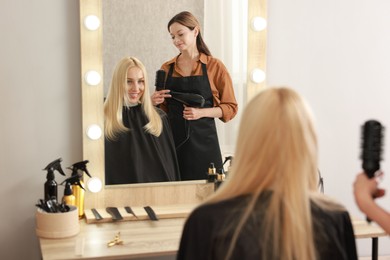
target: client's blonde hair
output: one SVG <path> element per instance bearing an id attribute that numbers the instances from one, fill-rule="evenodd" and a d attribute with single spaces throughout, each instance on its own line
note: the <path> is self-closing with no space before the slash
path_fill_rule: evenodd
<path id="1" fill-rule="evenodd" d="M 245 194 L 253 195 L 250 202 L 234 229 L 234 235 L 227 254 L 227 259 L 231 255 L 238 236 L 241 229 L 251 213 L 260 194 L 267 190 L 272 191 L 269 207 L 265 214 L 264 224 L 265 230 L 259 236 L 264 259 L 305 260 L 311 260 L 316 259 L 313 235 L 310 199 L 327 208 L 341 210 L 341 206 L 321 197 L 317 191 L 318 178 L 317 163 L 317 139 L 310 111 L 303 99 L 292 89 L 284 87 L 277 88 L 267 88 L 254 97 L 246 107 L 241 120 L 234 161 L 227 180 L 208 202 L 215 202 Z"/>
<path id="2" fill-rule="evenodd" d="M 155 136 L 159 136 L 162 131 L 162 121 L 160 116 L 153 105 L 150 97 L 148 81 L 147 80 L 147 73 L 145 68 L 141 61 L 134 57 L 125 57 L 117 64 L 113 73 L 111 84 L 108 93 L 107 97 L 104 103 L 105 129 L 105 136 L 110 139 L 114 139 L 122 132 L 130 130 L 124 126 L 122 116 L 123 106 L 128 106 L 129 104 L 127 90 L 127 72 L 130 67 L 138 67 L 142 71 L 145 81 L 144 88 L 144 92 L 140 99 L 142 109 L 149 121 L 144 127 L 145 131 Z"/>

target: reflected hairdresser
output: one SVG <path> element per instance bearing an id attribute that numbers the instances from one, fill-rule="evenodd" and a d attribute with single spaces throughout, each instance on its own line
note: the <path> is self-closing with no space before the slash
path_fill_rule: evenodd
<path id="1" fill-rule="evenodd" d="M 237 112 L 238 107 L 233 88 L 232 80 L 224 64 L 219 60 L 212 56 L 201 35 L 201 27 L 197 19 L 192 13 L 185 11 L 174 16 L 167 25 L 174 46 L 181 52 L 176 56 L 163 64 L 161 68 L 167 75 L 165 83 L 165 90 L 156 91 L 152 96 L 154 105 L 160 105 L 163 110 L 167 112 L 171 124 L 182 180 L 197 180 L 206 178 L 206 172 L 211 162 L 219 169 L 222 165 L 222 157 L 215 124 L 215 118 L 219 118 L 223 123 L 233 119 Z M 191 106 L 182 103 L 171 97 L 172 92 L 198 94 L 204 98 L 206 103 L 201 107 Z"/>

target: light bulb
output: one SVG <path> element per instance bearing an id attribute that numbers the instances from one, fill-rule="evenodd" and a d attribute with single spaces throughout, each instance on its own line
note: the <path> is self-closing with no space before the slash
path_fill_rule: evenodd
<path id="1" fill-rule="evenodd" d="M 84 18 L 84 25 L 88 30 L 93 31 L 94 31 L 98 29 L 100 25 L 100 21 L 98 17 L 94 15 L 89 15 Z"/>
<path id="2" fill-rule="evenodd" d="M 88 127 L 86 133 L 88 137 L 92 140 L 98 140 L 102 135 L 102 131 L 99 125 L 93 124 Z"/>
<path id="3" fill-rule="evenodd" d="M 94 86 L 98 85 L 101 81 L 101 77 L 99 73 L 97 71 L 91 70 L 87 72 L 86 72 L 85 76 L 85 80 L 89 85 Z"/>
<path id="4" fill-rule="evenodd" d="M 263 82 L 265 80 L 266 76 L 264 71 L 258 68 L 256 68 L 252 70 L 251 75 L 251 79 L 253 82 L 258 84 L 259 83 Z"/>
<path id="5" fill-rule="evenodd" d="M 92 193 L 96 193 L 101 191 L 102 187 L 102 181 L 97 177 L 90 177 L 87 182 L 87 186 L 88 190 L 92 192 Z"/>
<path id="6" fill-rule="evenodd" d="M 257 17 L 253 17 L 251 21 L 251 26 L 252 30 L 256 31 L 257 32 L 261 31 L 265 29 L 267 25 L 267 23 L 265 19 L 259 16 L 255 16 Z"/>

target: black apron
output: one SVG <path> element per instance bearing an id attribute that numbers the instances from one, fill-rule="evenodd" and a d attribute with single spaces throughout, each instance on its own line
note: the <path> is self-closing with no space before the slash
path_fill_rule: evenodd
<path id="1" fill-rule="evenodd" d="M 184 108 L 183 104 L 171 98 L 167 99 L 168 115 L 173 133 L 181 176 L 181 180 L 198 180 L 207 178 L 207 171 L 212 161 L 217 169 L 222 167 L 222 158 L 218 140 L 217 132 L 214 118 L 203 118 L 196 120 L 188 121 L 183 118 L 183 112 Z M 209 108 L 213 107 L 213 98 L 207 72 L 206 65 L 202 63 L 202 76 L 172 77 L 173 69 L 174 64 L 171 64 L 166 83 L 167 88 L 173 91 L 188 93 L 193 93 L 201 95 L 205 98 L 205 108 Z"/>

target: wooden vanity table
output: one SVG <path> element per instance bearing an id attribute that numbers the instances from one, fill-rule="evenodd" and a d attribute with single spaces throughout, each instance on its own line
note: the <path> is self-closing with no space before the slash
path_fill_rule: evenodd
<path id="1" fill-rule="evenodd" d="M 161 219 L 157 221 L 144 220 L 142 221 L 128 221 L 112 223 L 92 224 L 88 224 L 83 220 L 80 221 L 80 233 L 76 236 L 70 238 L 58 239 L 39 239 L 41 252 L 43 260 L 66 259 L 137 259 L 145 257 L 164 256 L 170 255 L 175 256 L 178 249 L 182 230 L 186 218 L 173 218 L 171 219 Z M 120 238 L 124 243 L 121 245 L 116 245 L 109 247 L 107 244 L 114 239 L 120 231 Z"/>
<path id="2" fill-rule="evenodd" d="M 178 249 L 183 226 L 185 222 L 185 217 L 176 218 L 162 219 L 156 221 L 147 220 L 137 221 L 129 221 L 94 224 L 87 224 L 85 220 L 80 220 L 80 233 L 76 236 L 70 238 L 58 239 L 39 239 L 41 252 L 43 260 L 66 259 L 138 259 L 162 256 L 175 256 Z M 367 238 L 372 238 L 372 259 L 378 259 L 378 238 L 387 235 L 381 228 L 374 224 L 369 224 L 361 220 L 353 220 L 353 223 L 356 239 Z M 123 243 L 122 245 L 116 245 L 109 247 L 107 244 L 114 239 L 118 232 L 120 232 L 119 236 Z"/>

